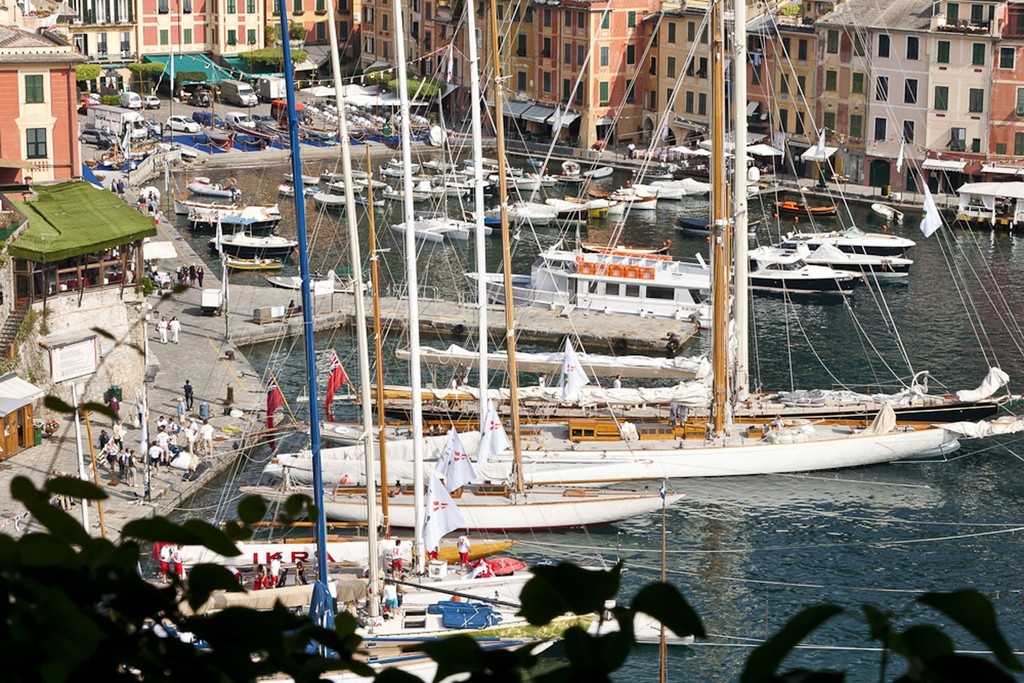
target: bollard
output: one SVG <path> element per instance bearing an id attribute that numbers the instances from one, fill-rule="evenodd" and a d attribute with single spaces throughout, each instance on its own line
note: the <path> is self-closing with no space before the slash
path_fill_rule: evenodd
<path id="1" fill-rule="evenodd" d="M 234 398 L 234 387 L 230 383 L 227 387 L 227 393 L 225 403 L 225 405 L 232 405 Z"/>

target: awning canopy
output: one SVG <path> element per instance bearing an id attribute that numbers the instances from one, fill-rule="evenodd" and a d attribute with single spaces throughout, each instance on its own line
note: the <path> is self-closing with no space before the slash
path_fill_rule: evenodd
<path id="1" fill-rule="evenodd" d="M 316 62 L 307 58 L 308 59 L 293 65 L 293 71 L 297 73 L 302 72 L 312 71 L 318 69 L 320 65 Z"/>
<path id="2" fill-rule="evenodd" d="M 768 145 L 764 144 L 755 144 L 757 145 L 748 146 L 747 151 L 749 154 L 757 156 L 783 156 L 783 152 Z"/>
<path id="3" fill-rule="evenodd" d="M 214 84 L 224 80 L 232 80 L 234 76 L 230 70 L 218 64 L 205 54 L 173 54 L 173 69 L 176 78 L 182 84 L 201 82 Z M 165 65 L 165 74 L 170 78 L 171 70 L 169 66 L 172 55 L 146 55 L 144 59 L 148 62 L 161 63 Z M 184 72 L 201 72 L 206 74 L 206 81 L 189 81 L 178 79 L 178 74 Z"/>
<path id="4" fill-rule="evenodd" d="M 561 120 L 561 127 L 565 127 L 570 125 L 578 119 L 580 118 L 581 114 L 568 110 L 562 112 L 560 116 Z M 547 122 L 553 126 L 557 124 L 555 117 L 553 117 Z"/>
<path id="5" fill-rule="evenodd" d="M 697 148 L 692 148 L 684 146 L 676 146 L 669 149 L 673 152 L 678 153 L 684 156 L 700 156 L 707 157 L 711 155 L 711 152 L 705 149 L 699 147 Z"/>
<path id="6" fill-rule="evenodd" d="M 595 126 L 602 126 L 613 125 L 614 121 L 613 117 L 607 116 L 603 116 L 596 121 Z"/>
<path id="7" fill-rule="evenodd" d="M 300 94 L 301 94 L 316 98 L 325 97 L 334 97 L 336 93 L 335 88 L 326 86 L 316 85 L 300 90 Z"/>
<path id="8" fill-rule="evenodd" d="M 932 170 L 940 170 L 950 172 L 962 172 L 966 165 L 966 161 L 960 160 L 930 159 L 926 159 L 922 164 L 922 168 Z"/>
<path id="9" fill-rule="evenodd" d="M 748 117 L 756 115 L 760 107 L 760 102 L 754 101 L 748 101 L 746 112 Z"/>
<path id="10" fill-rule="evenodd" d="M 502 103 L 502 109 L 504 116 L 508 116 L 514 118 L 520 118 L 524 112 L 534 106 L 532 102 L 504 101 Z"/>
<path id="11" fill-rule="evenodd" d="M 170 241 L 146 241 L 143 245 L 143 258 L 146 260 L 172 259 L 178 257 L 173 245 Z"/>
<path id="12" fill-rule="evenodd" d="M 806 161 L 812 161 L 823 162 L 832 157 L 839 149 L 835 147 L 826 146 L 823 155 L 820 152 L 817 145 L 815 145 L 805 150 L 800 156 L 801 160 Z"/>
<path id="13" fill-rule="evenodd" d="M 0 417 L 4 417 L 9 414 L 16 411 L 42 397 L 45 392 L 41 389 L 14 374 L 10 374 L 0 379 Z"/>
<path id="14" fill-rule="evenodd" d="M 747 140 L 748 148 L 764 139 L 765 135 L 748 131 L 747 136 Z M 730 152 L 735 146 L 735 142 L 734 133 L 730 132 L 725 135 L 725 149 Z M 702 140 L 697 144 L 702 148 L 710 150 L 712 146 L 712 140 Z M 677 118 L 677 123 L 679 122 Z"/>
<path id="15" fill-rule="evenodd" d="M 84 180 L 35 187 L 35 196 L 28 199 L 8 198 L 17 210 L 28 219 L 28 225 L 9 245 L 8 250 L 12 256 L 38 263 L 50 263 L 131 243 L 156 235 L 156 228 L 152 218 L 143 215 L 108 190 L 101 190 Z"/>
<path id="16" fill-rule="evenodd" d="M 1007 175 L 1019 175 L 1024 174 L 1024 167 L 998 165 L 994 164 L 984 164 L 981 169 L 982 173 L 1000 174 Z"/>
<path id="17" fill-rule="evenodd" d="M 327 63 L 330 61 L 330 46 L 326 45 L 307 45 L 303 48 L 307 53 L 307 59 L 315 63 L 318 67 Z"/>
<path id="18" fill-rule="evenodd" d="M 1024 182 L 989 182 L 987 183 L 970 183 L 960 186 L 957 190 L 958 194 L 962 197 L 969 194 L 977 196 L 1014 199 L 1024 199 Z"/>
<path id="19" fill-rule="evenodd" d="M 522 113 L 521 118 L 528 121 L 539 123 L 543 123 L 555 113 L 555 109 L 554 108 L 542 105 L 536 105 Z"/>

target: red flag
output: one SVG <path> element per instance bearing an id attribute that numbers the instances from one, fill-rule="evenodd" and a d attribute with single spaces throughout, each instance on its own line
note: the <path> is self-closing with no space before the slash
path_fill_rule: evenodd
<path id="1" fill-rule="evenodd" d="M 333 421 L 333 417 L 331 411 L 331 407 L 337 389 L 350 381 L 344 368 L 341 363 L 336 351 L 332 351 L 332 358 L 330 363 L 324 408 L 325 408 L 325 416 L 328 421 Z"/>
<path id="2" fill-rule="evenodd" d="M 285 399 L 279 387 L 275 377 L 271 375 L 268 382 L 267 391 L 267 428 L 271 430 L 274 426 L 274 414 L 276 410 L 285 404 Z M 275 447 L 273 437 L 271 437 L 271 450 Z"/>

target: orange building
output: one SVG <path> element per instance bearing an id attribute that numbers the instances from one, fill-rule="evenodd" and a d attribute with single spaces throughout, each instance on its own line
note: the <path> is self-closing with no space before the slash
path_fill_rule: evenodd
<path id="1" fill-rule="evenodd" d="M 74 66 L 84 60 L 69 43 L 51 33 L 34 33 L 4 25 L 0 30 L 0 100 L 5 103 L 4 115 L 0 121 L 0 183 L 26 182 L 30 177 L 34 182 L 68 179 L 79 176 L 82 171 L 77 120 L 77 94 Z"/>

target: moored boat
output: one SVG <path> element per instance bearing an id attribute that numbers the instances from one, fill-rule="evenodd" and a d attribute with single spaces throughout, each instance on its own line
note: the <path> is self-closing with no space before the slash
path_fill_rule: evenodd
<path id="1" fill-rule="evenodd" d="M 781 215 L 787 215 L 800 217 L 804 216 L 821 217 L 835 217 L 838 213 L 836 205 L 820 205 L 814 206 L 791 200 L 785 200 L 775 202 L 776 211 Z"/>

